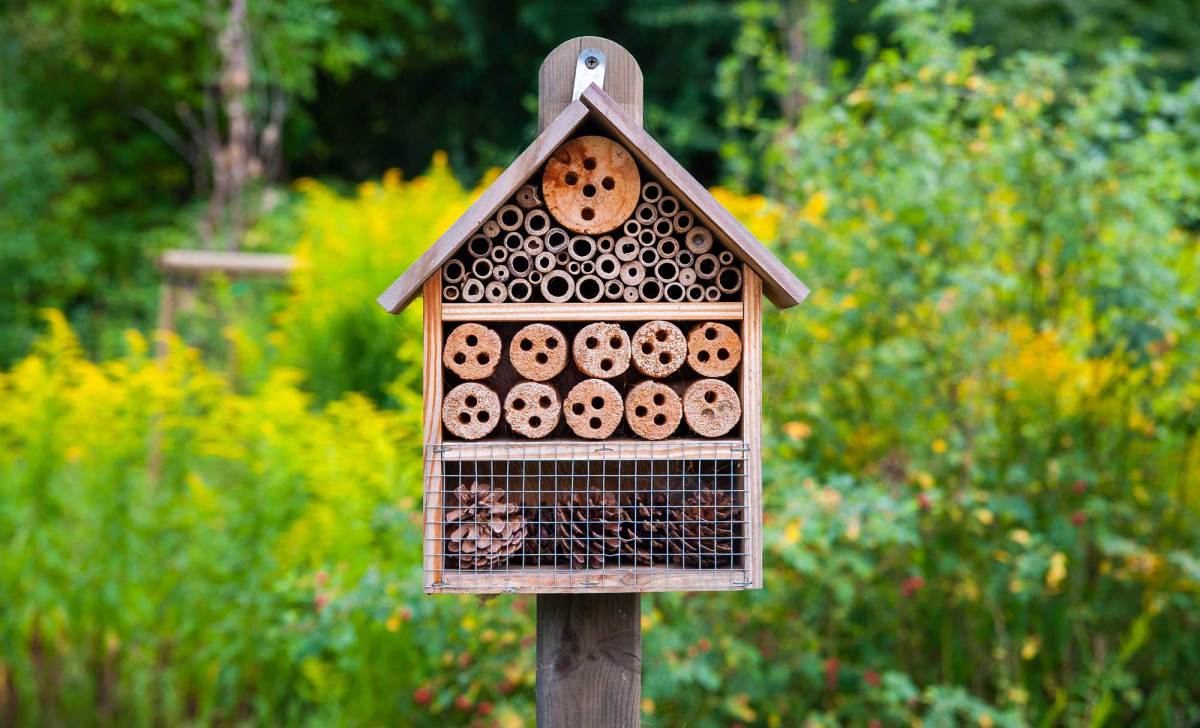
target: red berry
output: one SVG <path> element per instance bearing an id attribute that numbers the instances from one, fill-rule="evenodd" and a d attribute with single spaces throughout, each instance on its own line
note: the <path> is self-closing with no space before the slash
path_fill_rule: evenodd
<path id="1" fill-rule="evenodd" d="M 482 716 L 486 716 L 492 713 L 494 709 L 494 704 L 488 701 L 481 701 L 476 708 L 477 713 Z"/>
<path id="2" fill-rule="evenodd" d="M 466 668 L 470 666 L 472 662 L 472 658 L 470 654 L 466 652 L 459 654 L 457 659 L 457 663 L 460 668 Z"/>
<path id="3" fill-rule="evenodd" d="M 1079 479 L 1074 482 L 1072 488 L 1073 492 L 1077 495 L 1082 495 L 1086 492 L 1088 488 L 1088 484 L 1086 480 Z"/>
<path id="4" fill-rule="evenodd" d="M 868 723 L 868 728 L 882 728 L 882 723 L 877 719 L 871 719 Z"/>
<path id="5" fill-rule="evenodd" d="M 323 610 L 330 600 L 328 593 L 319 593 L 314 596 L 313 602 L 315 610 L 319 612 Z"/>
<path id="6" fill-rule="evenodd" d="M 1082 526 L 1086 523 L 1087 517 L 1085 513 L 1081 511 L 1075 511 L 1071 517 L 1071 521 L 1074 525 L 1078 527 Z"/>
<path id="7" fill-rule="evenodd" d="M 698 643 L 699 651 L 706 652 L 711 649 L 711 645 L 710 641 L 706 638 L 701 638 Z"/>
<path id="8" fill-rule="evenodd" d="M 498 684 L 498 688 L 502 694 L 507 695 L 511 694 L 515 690 L 516 686 L 514 682 L 507 678 L 503 678 Z"/>
<path id="9" fill-rule="evenodd" d="M 915 575 L 905 580 L 901 585 L 901 593 L 905 598 L 909 598 L 924 587 L 926 582 L 923 576 Z"/>
<path id="10" fill-rule="evenodd" d="M 867 684 L 872 687 L 879 687 L 881 683 L 880 675 L 874 670 L 869 669 L 864 672 L 864 679 Z"/>
<path id="11" fill-rule="evenodd" d="M 837 688 L 839 680 L 840 660 L 835 657 L 831 657 L 826 660 L 824 665 L 826 685 L 828 689 L 833 690 Z"/>
<path id="12" fill-rule="evenodd" d="M 463 695 L 459 695 L 454 699 L 454 704 L 457 709 L 464 712 L 468 712 L 473 708 L 473 704 L 467 696 Z"/>
<path id="13" fill-rule="evenodd" d="M 415 702 L 423 706 L 427 706 L 431 703 L 433 696 L 432 690 L 426 686 L 421 686 L 414 691 L 413 698 Z"/>
<path id="14" fill-rule="evenodd" d="M 325 586 L 328 582 L 329 578 L 327 572 L 323 570 L 321 570 L 316 573 L 315 578 L 315 583 L 321 587 Z"/>
<path id="15" fill-rule="evenodd" d="M 917 496 L 917 502 L 920 510 L 924 511 L 928 511 L 931 507 L 931 503 L 927 495 L 923 493 L 919 493 Z"/>

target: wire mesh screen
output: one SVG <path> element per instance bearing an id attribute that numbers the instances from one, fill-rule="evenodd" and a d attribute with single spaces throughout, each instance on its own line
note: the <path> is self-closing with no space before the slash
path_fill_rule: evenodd
<path id="1" fill-rule="evenodd" d="M 457 588 L 464 591 L 538 591 L 556 587 L 737 588 L 749 585 L 750 530 L 746 472 L 747 448 L 743 442 L 716 443 L 559 443 L 519 444 L 450 443 L 430 446 L 427 451 L 426 545 L 426 584 L 433 590 Z"/>

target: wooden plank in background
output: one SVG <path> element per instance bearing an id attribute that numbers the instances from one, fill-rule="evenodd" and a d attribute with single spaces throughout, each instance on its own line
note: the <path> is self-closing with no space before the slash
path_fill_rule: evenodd
<path id="1" fill-rule="evenodd" d="M 286 276 L 294 269 L 296 262 L 293 256 L 280 254 L 193 250 L 176 250 L 164 251 L 157 260 L 157 267 L 164 272 L 176 275 L 199 275 L 215 273 L 237 276 Z"/>

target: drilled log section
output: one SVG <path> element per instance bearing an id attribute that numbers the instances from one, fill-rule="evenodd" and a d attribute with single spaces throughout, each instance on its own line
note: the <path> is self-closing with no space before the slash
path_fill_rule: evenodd
<path id="1" fill-rule="evenodd" d="M 741 419 L 741 402 L 735 390 L 728 384 L 718 379 L 705 379 L 693 383 L 687 387 L 682 399 L 684 415 L 689 426 L 696 434 L 705 437 L 719 437 L 728 433 Z"/>
<path id="2" fill-rule="evenodd" d="M 520 251 L 510 255 L 507 263 L 507 267 L 512 277 L 517 278 L 522 278 L 527 276 L 533 269 L 532 261 L 530 257 L 527 253 Z"/>
<path id="3" fill-rule="evenodd" d="M 470 303 L 475 303 L 483 300 L 484 294 L 484 288 L 483 284 L 480 280 L 472 278 L 463 282 L 461 289 L 461 297 L 463 301 Z"/>
<path id="4" fill-rule="evenodd" d="M 638 286 L 645 278 L 645 268 L 641 263 L 635 262 L 628 262 L 621 265 L 619 275 L 622 282 L 629 286 Z"/>
<path id="5" fill-rule="evenodd" d="M 681 302 L 685 300 L 686 296 L 686 287 L 677 281 L 673 281 L 665 284 L 663 288 L 663 300 L 670 302 Z"/>
<path id="6" fill-rule="evenodd" d="M 458 300 L 460 296 L 460 292 L 458 287 L 454 285 L 448 285 L 443 287 L 443 298 L 447 301 L 453 302 Z"/>
<path id="7" fill-rule="evenodd" d="M 504 409 L 505 418 L 513 431 L 528 438 L 535 439 L 545 437 L 557 427 L 560 417 L 560 404 L 557 392 L 552 386 L 538 382 L 524 382 L 514 386 L 505 398 Z"/>
<path id="8" fill-rule="evenodd" d="M 653 181 L 649 181 L 642 185 L 641 198 L 644 202 L 655 203 L 662 197 L 663 191 L 659 183 Z"/>
<path id="9" fill-rule="evenodd" d="M 533 285 L 526 279 L 519 278 L 511 281 L 507 284 L 508 294 L 508 299 L 517 303 L 526 302 L 531 298 L 533 291 Z"/>
<path id="10" fill-rule="evenodd" d="M 626 420 L 633 431 L 639 436 L 649 440 L 659 440 L 667 438 L 677 429 L 682 417 L 682 405 L 679 396 L 669 387 L 661 382 L 646 381 L 638 384 L 629 391 L 625 405 Z"/>
<path id="11" fill-rule="evenodd" d="M 452 259 L 443 266 L 442 274 L 443 282 L 451 284 L 458 284 L 467 274 L 466 268 L 462 261 L 456 259 Z"/>
<path id="12" fill-rule="evenodd" d="M 635 260 L 638 254 L 639 248 L 639 244 L 635 237 L 623 236 L 616 241 L 614 250 L 614 254 L 621 262 L 626 262 Z"/>
<path id="13" fill-rule="evenodd" d="M 720 269 L 716 279 L 716 284 L 721 293 L 730 294 L 738 292 L 742 286 L 742 275 L 740 269 L 734 266 L 727 266 Z"/>
<path id="14" fill-rule="evenodd" d="M 542 189 L 547 207 L 556 220 L 572 231 L 585 234 L 602 234 L 615 228 L 628 218 L 638 200 L 641 182 L 636 162 L 625 148 L 608 138 L 599 136 L 581 136 L 567 141 L 557 149 L 546 164 L 542 178 Z"/>
<path id="15" fill-rule="evenodd" d="M 485 257 L 489 254 L 493 244 L 491 239 L 482 235 L 475 235 L 470 238 L 467 243 L 467 249 L 471 256 L 476 258 Z"/>
<path id="16" fill-rule="evenodd" d="M 672 220 L 673 229 L 676 234 L 682 235 L 690 231 L 695 222 L 694 218 L 691 213 L 686 210 L 680 210 Z"/>
<path id="17" fill-rule="evenodd" d="M 524 230 L 530 235 L 544 235 L 550 228 L 550 219 L 546 212 L 540 209 L 533 209 L 527 211 L 525 215 Z"/>
<path id="18" fill-rule="evenodd" d="M 518 206 L 511 204 L 506 204 L 499 209 L 496 215 L 495 219 L 503 231 L 515 231 L 521 228 L 524 220 L 524 211 Z"/>
<path id="19" fill-rule="evenodd" d="M 634 334 L 631 341 L 632 361 L 636 369 L 647 376 L 658 378 L 666 377 L 678 370 L 687 359 L 688 354 L 687 339 L 678 327 L 668 321 L 657 320 L 644 323 Z"/>
<path id="20" fill-rule="evenodd" d="M 561 228 L 551 228 L 544 236 L 545 245 L 547 250 L 553 253 L 557 253 L 565 249 L 570 240 L 570 236 L 566 231 Z"/>
<path id="21" fill-rule="evenodd" d="M 653 302 L 661 300 L 663 295 L 663 286 L 657 279 L 651 278 L 646 278 L 639 283 L 638 288 L 639 296 L 642 301 Z"/>
<path id="22" fill-rule="evenodd" d="M 604 296 L 606 300 L 617 301 L 621 300 L 623 296 L 625 287 L 620 280 L 613 279 L 605 281 L 604 286 Z"/>
<path id="23" fill-rule="evenodd" d="M 623 402 L 617 389 L 611 384 L 601 379 L 587 379 L 575 385 L 564 400 L 563 411 L 568 427 L 578 436 L 587 439 L 605 439 L 612 435 L 622 420 Z"/>
<path id="24" fill-rule="evenodd" d="M 601 278 L 607 281 L 615 279 L 619 276 L 621 268 L 621 264 L 618 258 L 611 253 L 606 253 L 599 256 L 595 262 L 595 273 Z"/>
<path id="25" fill-rule="evenodd" d="M 630 340 L 628 335 L 620 326 L 611 323 L 597 322 L 584 327 L 576 335 L 573 346 L 573 355 L 576 366 L 586 376 L 607 379 L 623 374 L 628 368 L 630 360 Z"/>
<path id="26" fill-rule="evenodd" d="M 704 253 L 698 255 L 694 266 L 696 270 L 698 279 L 705 281 L 713 280 L 716 276 L 720 269 L 719 263 L 717 257 L 710 253 Z"/>
<path id="27" fill-rule="evenodd" d="M 540 206 L 542 202 L 540 195 L 536 187 L 531 184 L 527 184 L 520 187 L 515 195 L 516 203 L 521 207 L 527 209 Z"/>
<path id="28" fill-rule="evenodd" d="M 604 287 L 604 282 L 598 277 L 594 275 L 582 275 L 578 280 L 576 287 L 576 296 L 581 302 L 590 303 L 597 302 L 603 297 Z"/>
<path id="29" fill-rule="evenodd" d="M 540 287 L 543 297 L 550 303 L 563 303 L 569 300 L 574 292 L 574 280 L 568 273 L 562 270 L 550 270 L 544 277 Z"/>
<path id="30" fill-rule="evenodd" d="M 537 323 L 524 326 L 514 336 L 509 347 L 509 359 L 515 370 L 524 378 L 535 381 L 546 381 L 560 374 L 566 366 L 568 348 L 566 338 L 558 328 L 546 324 Z"/>
<path id="31" fill-rule="evenodd" d="M 741 339 L 735 331 L 725 324 L 714 322 L 705 322 L 692 328 L 688 335 L 688 362 L 693 370 L 705 377 L 723 377 L 734 371 L 741 359 L 742 347 Z"/>
<path id="32" fill-rule="evenodd" d="M 446 367 L 463 379 L 470 380 L 484 379 L 491 376 L 500 360 L 500 354 L 502 349 L 500 337 L 494 330 L 476 323 L 466 323 L 456 327 L 446 339 L 443 351 L 443 362 Z"/>
<path id="33" fill-rule="evenodd" d="M 707 228 L 700 226 L 695 226 L 687 230 L 685 237 L 685 244 L 688 249 L 695 254 L 699 255 L 708 253 L 712 247 L 713 239 L 711 232 Z"/>
<path id="34" fill-rule="evenodd" d="M 448 431 L 457 436 L 469 440 L 479 439 L 489 434 L 499 422 L 501 411 L 499 398 L 495 392 L 485 385 L 475 382 L 467 382 L 457 386 L 447 393 L 443 403 L 442 414 L 443 423 Z"/>

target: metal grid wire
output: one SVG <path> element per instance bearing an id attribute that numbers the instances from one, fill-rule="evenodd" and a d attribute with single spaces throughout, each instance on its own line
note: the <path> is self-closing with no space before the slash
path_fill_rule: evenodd
<path id="1" fill-rule="evenodd" d="M 635 573 L 641 575 L 719 572 L 731 576 L 731 584 L 746 576 L 750 554 L 746 468 L 749 448 L 740 440 L 716 443 L 644 442 L 449 443 L 426 447 L 426 582 L 436 588 L 442 580 L 465 574 L 484 575 L 517 589 L 530 585 L 523 577 L 533 574 Z"/>

